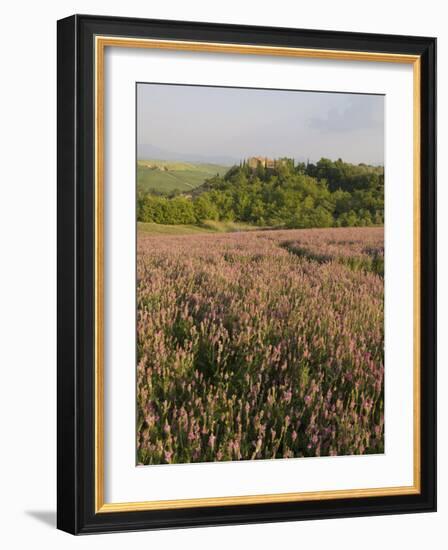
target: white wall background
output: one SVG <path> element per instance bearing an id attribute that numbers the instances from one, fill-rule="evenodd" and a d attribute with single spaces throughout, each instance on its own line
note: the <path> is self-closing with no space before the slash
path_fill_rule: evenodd
<path id="1" fill-rule="evenodd" d="M 121 548 L 126 545 L 189 549 L 243 547 L 271 548 L 277 546 L 343 549 L 360 548 L 445 548 L 447 543 L 448 497 L 447 439 L 448 405 L 442 391 L 448 384 L 447 363 L 443 344 L 447 330 L 448 290 L 448 257 L 445 237 L 448 233 L 448 193 L 446 183 L 448 172 L 445 156 L 440 153 L 439 180 L 439 385 L 441 395 L 439 409 L 439 513 L 431 514 L 166 531 L 75 538 L 55 530 L 56 287 L 56 20 L 74 13 L 82 13 L 355 31 L 438 36 L 439 126 L 439 152 L 447 151 L 448 41 L 444 3 L 439 0 L 409 1 L 372 0 L 365 3 L 353 0 L 319 0 L 303 3 L 280 0 L 228 0 L 219 3 L 202 0 L 151 2 L 100 0 L 46 3 L 16 0 L 3 6 L 0 39 L 0 187 L 0 361 L 2 378 L 0 386 L 0 542 L 5 548 L 21 548 L 31 544 L 47 548 Z"/>

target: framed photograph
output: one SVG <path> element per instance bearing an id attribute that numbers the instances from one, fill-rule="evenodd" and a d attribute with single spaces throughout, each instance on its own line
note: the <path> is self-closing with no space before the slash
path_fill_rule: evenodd
<path id="1" fill-rule="evenodd" d="M 435 76 L 436 40 L 431 38 L 74 15 L 58 22 L 58 528 L 74 534 L 435 511 L 436 507 L 436 409 Z"/>

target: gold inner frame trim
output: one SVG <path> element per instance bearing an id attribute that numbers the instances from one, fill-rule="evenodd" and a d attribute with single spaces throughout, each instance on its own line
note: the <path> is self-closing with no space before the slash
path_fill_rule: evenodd
<path id="1" fill-rule="evenodd" d="M 127 38 L 111 36 L 96 36 L 94 45 L 95 65 L 95 324 L 95 431 L 95 513 L 121 512 L 251 504 L 292 502 L 420 494 L 421 490 L 421 432 L 420 417 L 421 397 L 420 376 L 421 372 L 420 357 L 420 314 L 421 310 L 420 279 L 421 266 L 420 261 L 421 233 L 420 202 L 420 178 L 421 152 L 420 135 L 421 113 L 421 61 L 420 56 L 384 53 L 263 46 L 186 41 Z M 414 338 L 413 365 L 413 484 L 408 486 L 302 492 L 153 501 L 109 503 L 104 502 L 104 56 L 106 47 L 140 48 L 165 50 L 307 58 L 318 59 L 399 63 L 412 64 L 413 68 L 413 280 L 414 315 L 413 334 Z"/>

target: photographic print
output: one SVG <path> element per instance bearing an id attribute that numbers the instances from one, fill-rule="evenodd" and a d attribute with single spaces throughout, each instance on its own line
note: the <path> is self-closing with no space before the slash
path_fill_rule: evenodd
<path id="1" fill-rule="evenodd" d="M 137 83 L 137 297 L 137 463 L 141 465 L 374 454 L 384 453 L 384 95 Z"/>
<path id="2" fill-rule="evenodd" d="M 436 134 L 436 42 L 435 38 L 77 15 L 58 22 L 58 529 L 77 534 L 436 511 Z"/>

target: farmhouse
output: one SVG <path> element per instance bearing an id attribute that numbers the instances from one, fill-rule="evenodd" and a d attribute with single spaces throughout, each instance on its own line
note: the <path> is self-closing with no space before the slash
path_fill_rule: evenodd
<path id="1" fill-rule="evenodd" d="M 269 168 L 273 169 L 277 166 L 282 165 L 286 163 L 286 159 L 273 159 L 266 157 L 257 156 L 253 156 L 248 158 L 246 162 L 250 168 L 255 169 L 259 166 L 263 166 L 265 168 Z"/>
<path id="2" fill-rule="evenodd" d="M 150 163 L 146 163 L 146 168 L 153 170 L 163 171 L 167 171 L 169 170 L 167 166 L 163 165 L 154 164 Z"/>

